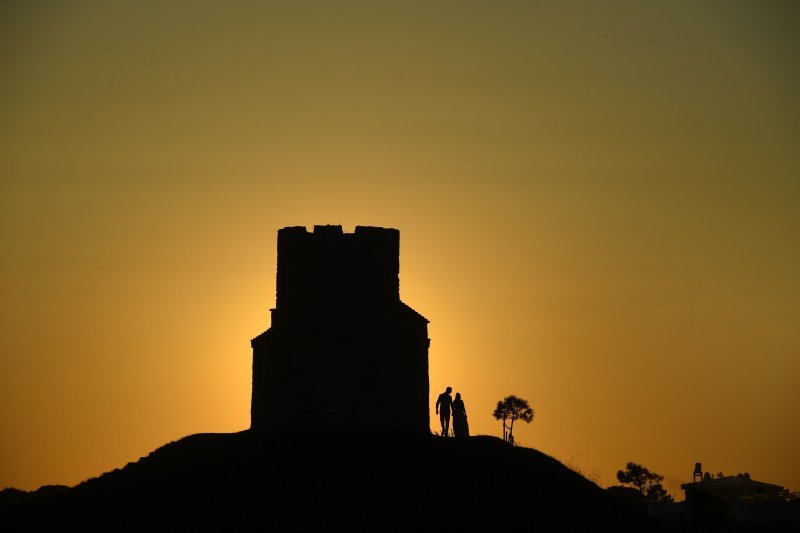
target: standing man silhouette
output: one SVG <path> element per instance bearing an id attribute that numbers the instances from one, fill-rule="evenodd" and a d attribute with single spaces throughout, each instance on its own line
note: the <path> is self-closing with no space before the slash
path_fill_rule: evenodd
<path id="1" fill-rule="evenodd" d="M 452 398 L 450 395 L 452 388 L 448 386 L 445 391 L 438 396 L 436 403 L 436 413 L 439 414 L 442 428 L 442 436 L 448 436 L 449 431 L 452 402 Z"/>

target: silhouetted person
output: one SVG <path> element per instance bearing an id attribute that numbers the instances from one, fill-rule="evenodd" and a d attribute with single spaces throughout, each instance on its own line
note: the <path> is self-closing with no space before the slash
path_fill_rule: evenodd
<path id="1" fill-rule="evenodd" d="M 442 436 L 447 436 L 449 432 L 451 410 L 452 406 L 452 398 L 450 395 L 452 388 L 448 386 L 445 391 L 438 396 L 436 403 L 436 413 L 439 414 L 442 430 Z"/>
<path id="2" fill-rule="evenodd" d="M 453 429 L 455 437 L 469 437 L 469 430 L 465 405 L 461 397 L 460 393 L 456 393 L 455 398 L 452 403 Z"/>

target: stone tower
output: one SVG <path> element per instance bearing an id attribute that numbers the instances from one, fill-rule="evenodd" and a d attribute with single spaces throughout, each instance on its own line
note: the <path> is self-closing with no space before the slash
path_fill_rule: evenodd
<path id="1" fill-rule="evenodd" d="M 253 352 L 253 379 L 250 427 L 257 430 L 341 428 L 392 429 L 429 432 L 429 400 L 427 320 L 401 301 L 399 295 L 399 230 L 358 226 L 353 234 L 343 233 L 341 226 L 316 226 L 310 234 L 305 227 L 289 227 L 278 230 L 277 288 L 276 306 L 271 312 L 271 327 L 251 341 Z"/>

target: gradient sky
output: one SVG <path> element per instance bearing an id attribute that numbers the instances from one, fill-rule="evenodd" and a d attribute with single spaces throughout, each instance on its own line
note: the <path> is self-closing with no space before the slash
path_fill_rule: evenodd
<path id="1" fill-rule="evenodd" d="M 9 1 L 0 4 L 0 485 L 32 489 L 44 484 L 73 484 L 136 460 L 164 443 L 195 432 L 234 432 L 249 427 L 252 337 L 269 327 L 269 308 L 275 305 L 276 231 L 290 225 L 392 226 L 401 230 L 401 297 L 429 319 L 431 403 L 447 384 L 464 396 L 473 433 L 501 434 L 491 414 L 496 401 L 511 393 L 528 399 L 537 413 L 532 424 L 517 427 L 518 441 L 615 482 L 614 472 L 632 460 L 666 476 L 667 488 L 678 497 L 697 460 L 713 472 L 740 473 L 800 491 L 800 92 L 800 6 L 792 1 L 550 2 L 290 2 L 291 6 L 245 1 Z"/>

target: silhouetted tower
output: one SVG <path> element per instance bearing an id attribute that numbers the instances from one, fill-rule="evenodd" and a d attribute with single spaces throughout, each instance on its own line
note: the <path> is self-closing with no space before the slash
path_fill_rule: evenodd
<path id="1" fill-rule="evenodd" d="M 399 230 L 358 226 L 352 234 L 343 233 L 341 226 L 315 226 L 312 234 L 303 227 L 289 227 L 278 230 L 278 251 L 276 308 L 271 310 L 272 327 L 251 341 L 253 352 L 253 385 L 251 411 L 251 428 L 259 430 L 307 428 L 382 428 L 429 432 L 429 400 L 427 320 L 401 301 L 399 295 Z"/>
<path id="2" fill-rule="evenodd" d="M 697 462 L 694 469 L 693 474 L 693 482 L 702 481 L 703 479 L 703 475 L 702 466 L 700 462 Z"/>

